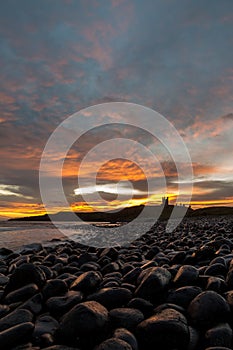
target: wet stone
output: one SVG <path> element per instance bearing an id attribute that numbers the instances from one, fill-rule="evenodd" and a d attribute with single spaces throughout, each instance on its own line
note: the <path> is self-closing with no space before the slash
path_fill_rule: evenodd
<path id="1" fill-rule="evenodd" d="M 129 330 L 133 330 L 138 324 L 144 320 L 144 316 L 142 312 L 136 309 L 130 308 L 116 308 L 118 309 L 113 309 L 109 312 L 110 322 L 111 320 L 111 325 L 116 328 L 125 328 Z"/>
<path id="2" fill-rule="evenodd" d="M 140 283 L 135 292 L 135 296 L 137 297 L 144 298 L 150 301 L 154 301 L 157 297 L 162 295 L 168 286 L 171 278 L 171 274 L 170 273 L 167 269 L 160 267 L 153 267 L 152 269 L 147 272 L 146 270 L 142 272 L 142 273 L 139 277 L 139 281 L 141 277 L 142 279 Z"/>
<path id="3" fill-rule="evenodd" d="M 119 328 L 114 331 L 113 338 L 117 338 L 122 340 L 128 343 L 132 348 L 132 350 L 138 350 L 138 345 L 137 340 L 133 333 L 124 328 Z"/>
<path id="4" fill-rule="evenodd" d="M 14 346 L 18 345 L 30 339 L 34 328 L 34 324 L 30 322 L 26 322 L 28 323 L 21 323 L 14 326 L 5 330 L 0 332 L 0 340 L 1 348 L 4 349 L 9 349 Z"/>
<path id="5" fill-rule="evenodd" d="M 41 312 L 42 308 L 42 304 L 43 300 L 42 295 L 40 292 L 29 299 L 24 303 L 19 306 L 19 309 L 25 309 L 30 311 L 35 315 L 39 314 Z"/>
<path id="6" fill-rule="evenodd" d="M 132 297 L 132 294 L 128 289 L 124 288 L 116 287 L 113 287 L 109 288 L 105 288 L 101 289 L 97 292 L 87 297 L 89 298 L 86 299 L 96 301 L 103 305 L 108 309 L 111 309 L 121 307 L 127 304 Z"/>
<path id="7" fill-rule="evenodd" d="M 137 279 L 140 274 L 142 270 L 140 267 L 137 267 L 133 269 L 123 276 L 125 277 L 122 278 L 122 282 L 125 283 L 129 283 L 136 284 Z"/>
<path id="8" fill-rule="evenodd" d="M 46 278 L 44 272 L 37 266 L 31 263 L 26 263 L 28 264 L 23 264 L 16 268 L 10 278 L 9 282 L 6 286 L 5 290 L 5 294 L 7 294 L 12 291 L 31 283 L 36 284 L 39 288 L 43 286 L 45 282 Z"/>
<path id="9" fill-rule="evenodd" d="M 82 301 L 83 297 L 82 293 L 77 291 L 70 291 L 64 296 L 56 297 L 52 297 L 47 300 L 46 305 L 51 314 L 55 316 L 55 317 L 59 317 L 63 315 L 76 305 L 80 303 Z"/>
<path id="10" fill-rule="evenodd" d="M 201 293 L 194 298 L 190 304 L 188 309 L 188 313 L 190 317 L 193 322 L 198 328 L 202 327 L 206 329 L 220 322 L 227 322 L 230 316 L 230 308 L 228 304 L 224 298 L 220 295 L 213 291 L 206 291 Z"/>
<path id="11" fill-rule="evenodd" d="M 64 315 L 61 321 L 58 333 L 62 340 L 66 339 L 69 341 L 74 340 L 78 337 L 87 339 L 87 340 L 94 340 L 99 338 L 98 337 L 101 333 L 104 334 L 109 321 L 108 316 L 108 312 L 106 308 L 100 304 L 94 301 L 89 301 L 77 305 Z M 89 336 L 93 339 L 88 339 Z"/>
<path id="12" fill-rule="evenodd" d="M 130 301 L 127 305 L 127 307 L 132 308 L 134 308 L 140 310 L 143 314 L 145 318 L 146 318 L 152 315 L 153 314 L 154 306 L 153 304 L 146 300 L 141 298 L 134 298 L 130 300 Z"/>
<path id="13" fill-rule="evenodd" d="M 221 294 L 227 291 L 227 285 L 224 279 L 218 277 L 212 276 L 210 277 L 209 277 L 207 282 L 206 289 L 207 290 L 211 290 L 216 292 L 220 294 Z"/>
<path id="14" fill-rule="evenodd" d="M 218 263 L 214 263 L 207 267 L 205 271 L 205 275 L 216 276 L 220 276 L 218 275 L 225 276 L 227 272 L 226 266 L 222 265 L 224 264 Z"/>
<path id="15" fill-rule="evenodd" d="M 79 349 L 75 347 L 75 348 L 63 345 L 55 345 L 51 346 L 48 347 L 42 349 L 44 350 L 79 350 Z"/>
<path id="16" fill-rule="evenodd" d="M 34 330 L 32 335 L 36 342 L 40 342 L 40 338 L 42 337 L 42 335 L 49 333 L 47 334 L 54 335 L 55 333 L 55 332 L 59 326 L 59 324 L 55 319 L 48 315 L 41 315 L 36 321 Z"/>
<path id="17" fill-rule="evenodd" d="M 132 348 L 129 343 L 128 343 L 121 339 L 115 338 L 110 338 L 101 343 L 100 345 L 95 348 L 95 350 L 132 350 Z"/>
<path id="18" fill-rule="evenodd" d="M 11 292 L 5 296 L 4 300 L 6 304 L 10 304 L 19 302 L 23 302 L 25 301 L 34 295 L 38 292 L 38 288 L 36 284 L 32 283 L 31 283 Z"/>
<path id="19" fill-rule="evenodd" d="M 49 299 L 50 297 L 64 295 L 68 290 L 68 288 L 66 282 L 62 280 L 58 279 L 54 279 L 46 282 L 45 286 L 43 287 L 42 292 L 44 299 Z"/>
<path id="20" fill-rule="evenodd" d="M 232 330 L 229 324 L 227 323 L 222 323 L 224 324 L 220 324 L 206 331 L 205 336 L 206 347 L 207 346 L 218 346 L 229 347 L 230 349 L 232 342 Z"/>
<path id="21" fill-rule="evenodd" d="M 101 282 L 102 280 L 102 278 L 100 274 L 94 271 L 90 271 L 82 274 L 71 284 L 70 289 L 83 292 L 83 293 L 88 294 L 95 291 Z"/>
<path id="22" fill-rule="evenodd" d="M 181 266 L 176 275 L 173 281 L 176 287 L 177 286 L 182 286 L 195 285 L 197 281 L 199 274 L 199 273 L 198 269 L 193 266 L 189 265 L 183 265 L 185 266 Z"/>
<path id="23" fill-rule="evenodd" d="M 1 273 L 0 274 L 0 286 L 3 286 L 9 282 L 9 277 L 6 276 Z"/>
<path id="24" fill-rule="evenodd" d="M 199 294 L 203 291 L 202 290 L 200 287 L 194 286 L 185 286 L 174 290 L 169 291 L 167 298 L 167 302 L 182 306 L 182 307 L 187 308 L 192 300 Z"/>
<path id="25" fill-rule="evenodd" d="M 31 312 L 27 310 L 21 309 L 17 310 L 16 310 L 8 314 L 0 319 L 0 332 L 19 324 L 24 323 L 32 322 L 33 318 L 33 316 Z"/>
<path id="26" fill-rule="evenodd" d="M 10 310 L 9 306 L 8 305 L 4 305 L 0 304 L 0 319 L 6 315 Z"/>
<path id="27" fill-rule="evenodd" d="M 186 318 L 179 312 L 173 309 L 166 309 L 145 320 L 137 326 L 137 336 L 139 341 L 139 345 L 145 350 L 149 350 L 152 348 L 160 348 L 166 350 L 180 349 L 185 350 L 189 343 L 189 330 Z"/>

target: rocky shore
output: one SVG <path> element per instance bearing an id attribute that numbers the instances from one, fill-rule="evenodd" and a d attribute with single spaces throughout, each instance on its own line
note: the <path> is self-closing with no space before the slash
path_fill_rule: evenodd
<path id="1" fill-rule="evenodd" d="M 215 217 L 186 218 L 173 233 L 165 233 L 165 222 L 159 223 L 149 232 L 126 247 L 107 248 L 103 249 L 83 246 L 72 241 L 62 242 L 50 247 L 39 244 L 30 245 L 19 253 L 4 248 L 0 248 L 0 349 L 9 350 L 134 350 L 232 350 L 233 308 L 233 216 Z"/>

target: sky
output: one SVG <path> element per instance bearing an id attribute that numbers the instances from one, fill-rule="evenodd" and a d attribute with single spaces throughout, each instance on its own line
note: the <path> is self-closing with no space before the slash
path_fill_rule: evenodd
<path id="1" fill-rule="evenodd" d="M 128 102 L 142 105 L 156 110 L 171 122 L 183 138 L 190 153 L 194 173 L 192 181 L 194 185 L 191 206 L 196 207 L 212 205 L 233 205 L 233 164 L 232 159 L 233 135 L 233 0 L 108 0 L 42 0 L 38 1 L 22 0 L 7 0 L 0 4 L 0 155 L 0 218 L 42 214 L 46 212 L 39 192 L 39 166 L 42 152 L 49 137 L 56 127 L 74 113 L 95 104 L 110 102 Z M 105 137 L 127 136 L 132 133 L 143 144 L 147 145 L 148 135 L 137 130 L 126 130 L 117 126 L 114 130 L 104 129 L 91 132 L 78 141 L 70 150 L 63 169 L 65 191 L 70 204 L 76 210 L 92 210 L 95 203 L 95 210 L 113 208 L 128 204 L 132 205 L 145 203 L 146 176 L 139 164 L 147 161 L 141 157 L 134 163 L 132 149 L 121 158 L 110 159 L 99 168 L 97 182 L 100 187 L 93 189 L 90 184 L 95 161 L 93 157 L 83 170 L 86 181 L 81 189 L 77 189 L 75 179 L 82 157 Z M 175 201 L 177 194 L 177 172 L 173 161 L 158 148 L 158 157 L 168 183 L 167 194 Z M 86 191 L 91 195 L 96 191 L 102 193 L 102 197 L 85 204 L 81 195 Z M 149 194 L 151 204 L 158 204 L 163 193 Z M 156 167 L 150 169 L 148 160 L 146 168 L 152 172 L 151 178 L 156 180 L 161 175 Z M 183 203 L 187 199 L 184 192 Z"/>

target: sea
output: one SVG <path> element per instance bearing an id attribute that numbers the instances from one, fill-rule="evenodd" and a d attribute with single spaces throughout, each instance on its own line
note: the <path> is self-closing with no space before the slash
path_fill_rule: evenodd
<path id="1" fill-rule="evenodd" d="M 147 232 L 153 225 L 151 219 L 148 223 L 135 221 L 135 224 L 130 223 L 130 229 L 128 224 L 124 223 L 96 222 L 88 223 L 82 222 L 60 222 L 55 224 L 51 222 L 21 221 L 0 221 L 0 248 L 2 247 L 11 249 L 15 251 L 22 249 L 24 247 L 33 243 L 42 243 L 44 246 L 53 245 L 62 241 L 73 240 L 89 245 L 100 246 L 104 246 L 107 236 L 108 238 L 112 235 L 111 241 L 109 241 L 109 245 L 117 244 L 118 237 L 128 237 L 130 242 Z M 96 244 L 95 237 L 101 237 L 101 242 Z"/>

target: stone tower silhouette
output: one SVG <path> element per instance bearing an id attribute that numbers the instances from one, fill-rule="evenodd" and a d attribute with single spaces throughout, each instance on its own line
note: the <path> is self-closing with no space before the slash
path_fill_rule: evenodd
<path id="1" fill-rule="evenodd" d="M 169 197 L 162 197 L 162 205 L 165 207 L 169 205 Z"/>

